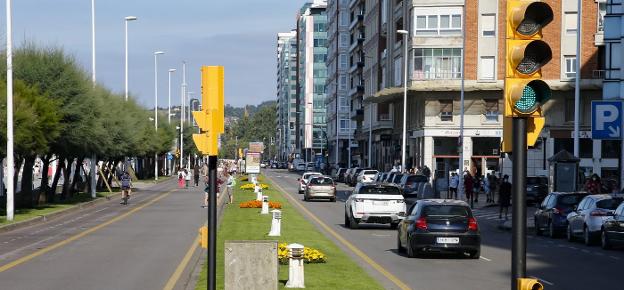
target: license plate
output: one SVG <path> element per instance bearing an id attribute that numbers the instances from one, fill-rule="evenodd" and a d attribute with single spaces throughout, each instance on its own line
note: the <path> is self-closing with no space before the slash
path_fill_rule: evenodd
<path id="1" fill-rule="evenodd" d="M 388 204 L 388 202 L 386 201 L 373 201 L 373 205 L 383 206 L 387 206 Z"/>
<path id="2" fill-rule="evenodd" d="M 437 243 L 442 244 L 458 244 L 459 242 L 459 238 L 457 237 L 438 237 L 437 239 Z"/>

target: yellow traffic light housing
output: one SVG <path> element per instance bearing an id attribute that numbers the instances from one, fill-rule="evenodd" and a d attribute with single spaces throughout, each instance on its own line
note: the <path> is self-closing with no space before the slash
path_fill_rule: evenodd
<path id="1" fill-rule="evenodd" d="M 207 226 L 202 226 L 199 230 L 200 237 L 199 242 L 202 248 L 207 248 L 208 246 L 208 230 Z"/>
<path id="2" fill-rule="evenodd" d="M 542 38 L 542 29 L 553 20 L 553 10 L 547 3 L 531 0 L 508 0 L 507 4 L 506 67 L 504 93 L 504 114 L 502 152 L 511 152 L 513 139 L 512 128 L 512 118 L 527 118 L 527 146 L 534 146 L 545 123 L 541 107 L 552 95 L 550 88 L 542 79 L 541 68 L 552 59 L 552 51 L 550 47 Z"/>
<path id="3" fill-rule="evenodd" d="M 199 151 L 206 155 L 213 156 L 218 155 L 218 143 L 219 135 L 224 132 L 224 68 L 221 66 L 204 66 L 201 68 L 202 84 L 202 110 L 193 112 L 194 118 L 200 129 L 201 134 L 193 134 L 193 139 Z"/>
<path id="4" fill-rule="evenodd" d="M 522 290 L 543 290 L 544 288 L 542 284 L 536 279 L 528 278 L 518 278 L 517 281 L 517 288 L 515 289 Z"/>

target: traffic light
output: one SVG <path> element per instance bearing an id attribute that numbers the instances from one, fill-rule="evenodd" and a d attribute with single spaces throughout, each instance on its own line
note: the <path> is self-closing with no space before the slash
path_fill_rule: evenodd
<path id="1" fill-rule="evenodd" d="M 199 242 L 202 248 L 207 248 L 208 246 L 208 230 L 207 226 L 202 226 L 199 230 L 200 238 Z"/>
<path id="2" fill-rule="evenodd" d="M 513 139 L 512 128 L 512 118 L 527 118 L 527 146 L 534 146 L 545 123 L 541 107 L 551 96 L 551 89 L 542 79 L 541 68 L 552 59 L 552 52 L 550 47 L 542 38 L 542 29 L 553 20 L 553 10 L 547 3 L 531 0 L 508 0 L 507 5 L 507 18 L 506 25 L 507 29 L 506 52 L 506 68 L 504 94 L 505 101 L 504 112 L 502 152 L 511 152 Z"/>
<path id="3" fill-rule="evenodd" d="M 544 288 L 542 284 L 536 279 L 526 278 L 521 278 L 517 279 L 518 284 L 516 289 L 521 290 L 543 290 Z"/>
<path id="4" fill-rule="evenodd" d="M 206 155 L 213 156 L 218 155 L 218 138 L 224 131 L 224 68 L 221 66 L 203 66 L 201 70 L 202 82 L 202 111 L 193 111 L 194 118 L 200 129 L 201 134 L 193 134 L 193 139 L 199 151 Z"/>

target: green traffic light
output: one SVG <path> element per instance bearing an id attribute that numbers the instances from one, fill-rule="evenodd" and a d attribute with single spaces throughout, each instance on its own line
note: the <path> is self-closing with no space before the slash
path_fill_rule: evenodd
<path id="1" fill-rule="evenodd" d="M 551 91 L 548 85 L 544 82 L 540 80 L 535 80 L 528 83 L 523 89 L 522 95 L 520 99 L 514 104 L 515 108 L 522 113 L 531 113 L 535 111 L 540 104 L 542 104 L 551 97 Z"/>

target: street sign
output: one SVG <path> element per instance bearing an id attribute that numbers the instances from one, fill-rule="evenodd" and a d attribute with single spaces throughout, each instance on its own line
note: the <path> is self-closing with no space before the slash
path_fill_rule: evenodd
<path id="1" fill-rule="evenodd" d="M 258 153 L 263 153 L 264 149 L 264 145 L 263 142 L 250 142 L 249 145 L 249 152 Z"/>
<path id="2" fill-rule="evenodd" d="M 173 156 L 169 151 L 167 154 L 167 159 L 169 160 L 173 160 Z"/>
<path id="3" fill-rule="evenodd" d="M 613 140 L 618 140 L 622 138 L 622 127 L 623 101 L 592 101 L 591 119 L 592 123 L 592 139 Z"/>
<path id="4" fill-rule="evenodd" d="M 246 168 L 245 172 L 248 174 L 260 174 L 261 153 L 250 152 L 246 154 Z"/>

